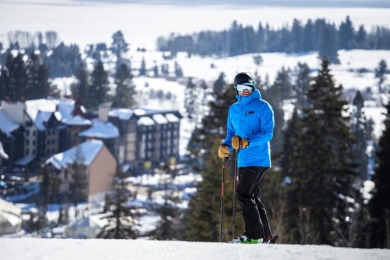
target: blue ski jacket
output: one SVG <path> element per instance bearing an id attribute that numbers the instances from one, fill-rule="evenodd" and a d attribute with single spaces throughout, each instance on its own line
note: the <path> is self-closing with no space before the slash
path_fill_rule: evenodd
<path id="1" fill-rule="evenodd" d="M 227 124 L 227 133 L 225 141 L 222 143 L 229 147 L 229 150 L 233 150 L 231 141 L 234 136 L 240 136 L 241 138 L 250 140 L 247 148 L 239 149 L 237 160 L 238 167 L 260 166 L 261 167 L 271 167 L 270 144 L 269 143 L 273 136 L 274 122 L 274 115 L 273 110 L 269 103 L 262 99 L 259 90 L 255 89 L 251 95 L 247 96 L 243 96 L 235 95 L 238 101 L 230 106 L 228 113 Z"/>

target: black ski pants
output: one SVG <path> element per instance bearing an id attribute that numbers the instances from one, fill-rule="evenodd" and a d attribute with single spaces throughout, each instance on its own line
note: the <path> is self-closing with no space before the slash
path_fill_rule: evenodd
<path id="1" fill-rule="evenodd" d="M 258 239 L 266 237 L 271 236 L 271 232 L 265 208 L 260 198 L 260 190 L 259 185 L 263 178 L 268 167 L 243 167 L 239 168 L 237 188 L 236 192 L 236 196 L 239 202 L 242 209 L 245 227 L 245 235 L 249 237 L 254 239 Z"/>

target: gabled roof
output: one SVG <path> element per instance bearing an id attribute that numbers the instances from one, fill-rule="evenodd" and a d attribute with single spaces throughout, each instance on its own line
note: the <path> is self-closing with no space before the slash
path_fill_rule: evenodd
<path id="1" fill-rule="evenodd" d="M 50 117 L 54 114 L 54 112 L 42 111 L 38 111 L 38 112 L 34 121 L 34 123 L 36 126 L 38 130 L 44 131 L 46 128 L 45 123 L 49 121 Z"/>
<path id="2" fill-rule="evenodd" d="M 169 113 L 165 115 L 165 116 L 169 122 L 179 122 L 180 119 L 176 115 L 172 113 Z"/>
<path id="3" fill-rule="evenodd" d="M 143 125 L 147 126 L 154 125 L 155 123 L 150 117 L 144 116 L 142 117 L 137 121 L 137 125 Z"/>
<path id="4" fill-rule="evenodd" d="M 109 116 L 117 118 L 121 120 L 129 120 L 134 114 L 133 110 L 128 108 L 117 108 L 115 109 L 111 109 L 113 110 L 109 111 Z"/>
<path id="5" fill-rule="evenodd" d="M 162 110 L 153 109 L 142 107 L 138 107 L 134 108 L 119 108 L 113 109 L 109 112 L 109 116 L 117 118 L 121 120 L 128 120 L 134 116 L 139 117 L 138 125 L 152 125 L 156 123 L 159 124 L 164 124 L 168 122 L 177 122 L 180 120 L 181 116 L 178 111 L 168 110 Z M 154 120 L 145 119 L 147 118 L 153 119 Z"/>
<path id="6" fill-rule="evenodd" d="M 32 162 L 35 158 L 35 156 L 31 155 L 27 155 L 23 157 L 14 163 L 16 164 L 14 165 L 25 166 Z"/>
<path id="7" fill-rule="evenodd" d="M 86 166 L 90 166 L 104 146 L 103 142 L 99 140 L 87 140 L 81 144 L 63 152 L 52 156 L 46 160 L 45 164 L 51 164 L 58 169 L 62 169 L 66 168 L 75 162 L 77 162 Z"/>
<path id="8" fill-rule="evenodd" d="M 90 125 L 92 124 L 90 120 L 82 118 L 81 116 L 77 115 L 75 116 L 69 117 L 62 120 L 63 123 L 67 125 Z"/>
<path id="9" fill-rule="evenodd" d="M 75 120 L 72 114 L 75 107 L 75 101 L 70 99 L 60 99 L 62 100 L 54 99 L 36 99 L 34 100 L 29 100 L 25 102 L 26 106 L 26 112 L 36 126 L 40 131 L 45 129 L 43 122 L 45 122 L 50 118 L 49 114 L 54 114 L 58 121 L 68 122 L 67 124 L 71 124 L 70 122 L 78 122 L 78 115 Z M 83 123 L 88 124 L 89 119 Z M 83 107 L 81 109 L 85 110 Z"/>
<path id="10" fill-rule="evenodd" d="M 156 114 L 152 116 L 153 120 L 158 124 L 164 124 L 168 123 L 168 122 L 167 118 L 160 114 Z"/>
<path id="11" fill-rule="evenodd" d="M 92 137 L 105 139 L 118 138 L 119 136 L 119 131 L 117 127 L 110 122 L 103 122 L 95 118 L 92 122 L 92 126 L 86 130 L 80 133 L 79 132 L 79 136 L 88 137 Z"/>
<path id="12" fill-rule="evenodd" d="M 20 127 L 20 125 L 11 120 L 1 107 L 0 108 L 0 131 L 4 133 L 5 135 L 10 136 L 12 132 Z"/>

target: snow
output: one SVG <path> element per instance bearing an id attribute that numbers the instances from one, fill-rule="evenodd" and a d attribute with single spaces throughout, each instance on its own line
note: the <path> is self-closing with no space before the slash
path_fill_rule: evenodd
<path id="1" fill-rule="evenodd" d="M 5 158 L 3 159 L 8 159 L 9 155 L 8 157 L 8 154 L 6 154 L 3 148 L 3 146 L 1 142 L 0 143 L 0 157 Z"/>
<path id="2" fill-rule="evenodd" d="M 2 260 L 40 260 L 45 259 L 66 260 L 73 259 L 96 260 L 116 259 L 117 260 L 126 259 L 149 260 L 153 259 L 166 260 L 189 260 L 244 259 L 262 259 L 285 260 L 295 259 L 308 260 L 317 259 L 336 260 L 349 259 L 360 260 L 373 259 L 371 260 L 389 259 L 390 250 L 382 249 L 353 249 L 349 248 L 333 247 L 322 245 L 318 246 L 314 245 L 284 245 L 280 244 L 270 245 L 263 244 L 257 245 L 245 245 L 222 243 L 170 241 L 126 240 L 114 240 L 92 239 L 85 240 L 73 239 L 37 239 L 31 238 L 11 239 L 0 239 L 1 246 L 0 253 Z"/>
<path id="3" fill-rule="evenodd" d="M 103 139 L 118 138 L 119 136 L 119 131 L 117 127 L 110 122 L 103 122 L 95 118 L 92 122 L 92 126 L 86 130 L 78 134 L 80 135 L 79 136 L 88 137 L 105 138 Z"/>
<path id="4" fill-rule="evenodd" d="M 65 124 L 70 125 L 79 125 L 77 126 L 86 125 L 90 125 L 93 123 L 89 120 L 81 117 L 82 116 L 77 115 L 76 116 L 72 116 L 64 119 L 61 121 Z"/>
<path id="5" fill-rule="evenodd" d="M 12 121 L 0 106 L 0 132 L 4 133 L 6 136 L 10 136 L 12 132 L 20 127 L 20 125 Z"/>
<path id="6" fill-rule="evenodd" d="M 26 101 L 26 112 L 34 122 L 40 130 L 43 130 L 45 127 L 43 123 L 47 121 L 51 113 L 55 113 L 58 120 L 63 121 L 69 124 L 90 124 L 89 120 L 84 121 L 80 118 L 73 118 L 72 113 L 74 109 L 75 104 L 74 100 L 66 99 L 59 99 L 61 100 L 47 98 L 49 99 L 40 99 L 30 100 Z M 85 108 L 81 107 L 82 112 L 86 112 Z"/>
<path id="7" fill-rule="evenodd" d="M 254 4 L 250 5 L 189 5 L 180 6 L 159 4 L 157 0 L 153 4 L 129 3 L 122 1 L 107 3 L 100 1 L 91 2 L 73 0 L 46 0 L 38 1 L 26 0 L 18 1 L 2 0 L 0 4 L 0 41 L 7 42 L 7 31 L 26 30 L 31 32 L 52 30 L 58 32 L 60 39 L 67 44 L 76 43 L 83 45 L 104 42 L 110 45 L 112 34 L 118 30 L 122 31 L 131 44 L 131 48 L 145 47 L 154 50 L 157 36 L 166 36 L 171 33 L 184 34 L 202 30 L 223 30 L 229 28 L 234 19 L 245 25 L 251 25 L 257 28 L 259 22 L 269 23 L 271 27 L 280 27 L 287 24 L 291 24 L 294 18 L 298 18 L 303 21 L 322 17 L 339 25 L 349 15 L 355 27 L 364 24 L 368 30 L 377 25 L 390 26 L 389 9 L 385 8 L 334 8 L 276 7 L 271 4 L 267 7 Z"/>
<path id="8" fill-rule="evenodd" d="M 142 117 L 137 121 L 137 125 L 139 125 L 150 126 L 155 124 L 153 120 L 151 118 L 144 116 L 146 117 Z"/>
<path id="9" fill-rule="evenodd" d="M 174 114 L 171 113 L 167 113 L 169 114 L 166 114 L 166 117 L 169 122 L 177 122 L 179 121 L 179 117 L 178 119 Z"/>
<path id="10" fill-rule="evenodd" d="M 84 165 L 89 166 L 100 151 L 104 145 L 102 141 L 98 140 L 88 140 L 83 143 L 64 152 L 56 154 L 47 159 L 45 163 L 52 163 L 55 167 L 59 169 L 64 168 L 68 165 L 72 164 L 76 159 L 79 159 Z M 76 158 L 79 151 L 79 156 L 80 158 Z"/>
<path id="11" fill-rule="evenodd" d="M 261 53 L 264 62 L 259 66 L 254 64 L 253 54 L 224 58 L 188 56 L 180 52 L 175 60 L 163 60 L 162 53 L 154 50 L 157 36 L 166 36 L 170 33 L 185 34 L 206 30 L 223 30 L 229 28 L 233 20 L 257 28 L 258 22 L 267 23 L 274 28 L 289 24 L 296 18 L 304 22 L 308 19 L 324 18 L 339 25 L 349 15 L 356 29 L 362 23 L 368 31 L 375 25 L 390 26 L 390 8 L 327 8 L 236 6 L 221 5 L 215 6 L 181 6 L 154 4 L 127 4 L 120 0 L 117 4 L 71 0 L 21 0 L 16 2 L 9 0 L 0 0 L 0 40 L 6 45 L 9 31 L 22 30 L 31 32 L 53 30 L 59 33 L 60 40 L 67 44 L 78 43 L 83 50 L 82 45 L 104 42 L 110 46 L 112 33 L 120 29 L 130 45 L 129 57 L 134 69 L 139 68 L 144 57 L 148 70 L 156 64 L 169 63 L 172 77 L 173 64 L 176 60 L 183 70 L 184 76 L 204 80 L 208 83 L 215 81 L 221 72 L 225 73 L 228 84 L 237 72 L 246 71 L 251 73 L 258 72 L 264 80 L 267 75 L 272 84 L 277 72 L 283 67 L 293 69 L 299 61 L 307 63 L 315 75 L 320 63 L 315 52 L 294 54 L 276 53 Z M 389 259 L 390 251 L 375 249 L 353 249 L 325 246 L 281 245 L 261 245 L 255 246 L 197 242 L 161 241 L 131 240 L 124 241 L 102 240 L 46 239 L 24 238 L 14 239 L 0 238 L 0 255 L 2 260 L 17 259 L 149 259 L 267 259 Z M 142 116 L 141 123 L 154 124 L 153 120 L 147 116 L 149 109 L 177 110 L 185 116 L 184 99 L 185 79 L 174 81 L 161 78 L 139 77 L 135 70 L 134 81 L 137 92 L 138 109 L 113 109 L 110 114 L 126 121 L 133 115 Z M 337 84 L 342 84 L 346 90 L 352 88 L 363 90 L 368 87 L 375 87 L 374 69 L 382 58 L 390 65 L 390 51 L 372 50 L 339 50 L 340 65 L 330 65 Z M 64 123 L 74 124 L 79 122 L 89 124 L 92 122 L 70 116 L 75 104 L 69 101 L 49 104 L 50 109 L 45 109 L 46 101 L 40 101 L 33 110 L 34 117 L 40 111 L 54 111 L 57 106 Z M 177 176 L 172 184 L 184 201 L 183 206 L 195 191 L 195 184 L 202 180 L 199 175 L 188 174 L 181 176 Z M 383 130 L 384 107 L 365 106 L 365 114 L 375 120 L 375 136 L 379 137 Z M 194 125 L 186 117 L 181 120 L 180 145 L 180 154 L 184 156 Z M 129 179 L 132 184 L 148 187 L 161 185 L 162 174 Z M 72 149 L 48 159 L 59 167 L 73 161 L 76 150 Z M 139 218 L 142 232 L 153 230 L 160 216 L 149 215 Z M 99 148 L 98 141 L 88 141 L 90 145 L 83 144 L 81 149 L 86 161 L 90 161 Z M 75 81 L 74 77 L 54 79 L 53 83 L 57 85 L 62 94 L 70 94 L 70 84 Z M 9 131 L 18 125 L 0 118 L 0 126 Z M 132 203 L 147 203 L 146 195 L 140 193 Z M 50 220 L 57 219 L 59 209 L 51 209 L 48 214 Z M 163 115 L 168 122 L 176 122 L 180 119 L 173 114 Z M 166 96 L 169 92 L 172 99 L 162 99 L 152 95 L 159 91 Z M 154 203 L 163 203 L 160 196 L 155 193 Z M 155 123 L 165 122 L 161 116 L 154 116 Z M 148 52 L 136 52 L 137 47 L 146 47 Z M 286 111 L 292 111 L 293 104 L 285 103 Z M 372 183 L 366 182 L 365 190 L 372 188 Z M 368 73 L 357 73 L 362 68 L 366 69 Z M 70 216 L 75 209 L 70 207 Z"/>
<path id="12" fill-rule="evenodd" d="M 158 124 L 166 124 L 168 122 L 166 118 L 162 115 L 161 114 L 157 114 L 152 116 L 154 121 Z"/>

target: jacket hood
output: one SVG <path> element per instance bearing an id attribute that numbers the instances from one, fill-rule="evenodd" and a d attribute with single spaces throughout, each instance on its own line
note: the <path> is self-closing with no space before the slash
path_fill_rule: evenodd
<path id="1" fill-rule="evenodd" d="M 260 91 L 257 89 L 255 89 L 252 93 L 251 95 L 247 96 L 241 96 L 237 94 L 236 93 L 236 97 L 239 103 L 248 103 L 254 99 L 262 99 Z"/>

